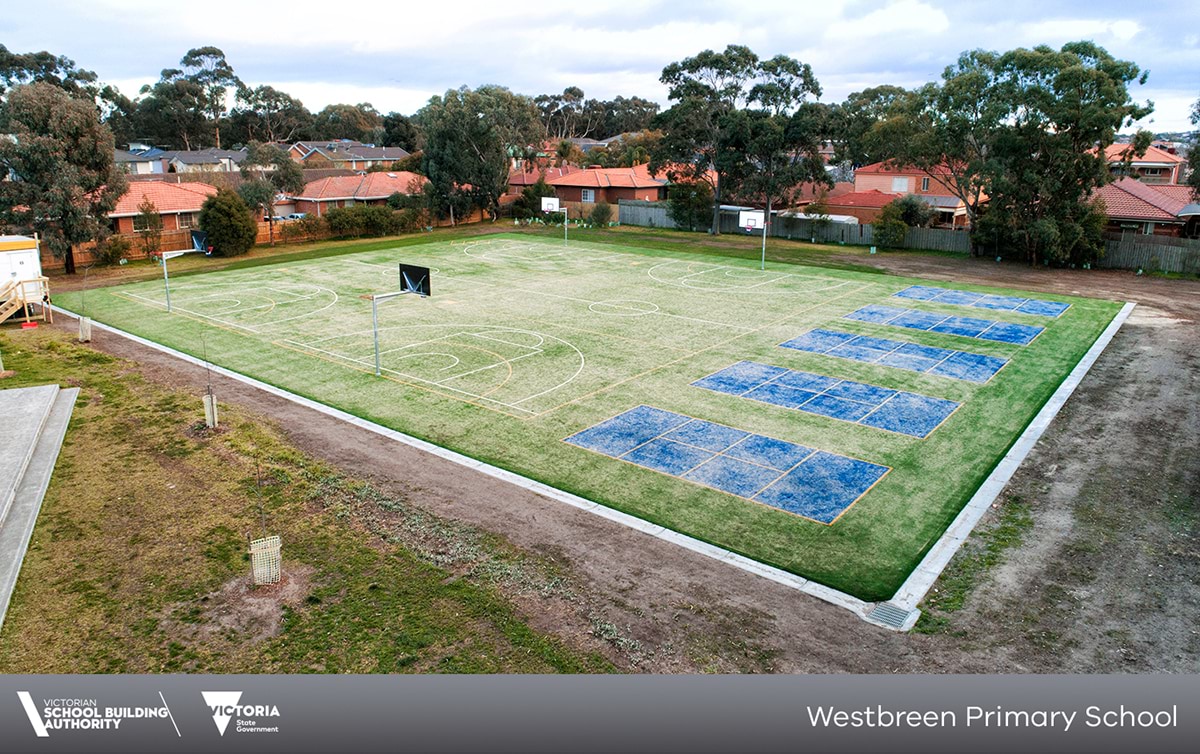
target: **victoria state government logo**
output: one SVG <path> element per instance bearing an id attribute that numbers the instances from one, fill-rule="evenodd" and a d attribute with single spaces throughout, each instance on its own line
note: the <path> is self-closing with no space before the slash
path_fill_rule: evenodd
<path id="1" fill-rule="evenodd" d="M 231 721 L 235 721 L 235 733 L 279 733 L 279 725 L 271 725 L 269 718 L 280 718 L 280 713 L 276 705 L 244 705 L 240 703 L 243 691 L 203 691 L 202 694 L 206 704 L 211 710 L 214 722 L 221 736 L 224 736 Z"/>

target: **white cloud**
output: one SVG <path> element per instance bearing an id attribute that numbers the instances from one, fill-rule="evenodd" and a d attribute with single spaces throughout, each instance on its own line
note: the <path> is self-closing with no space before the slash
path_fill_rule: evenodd
<path id="1" fill-rule="evenodd" d="M 1136 20 L 1122 19 L 1113 21 L 1107 20 L 1079 18 L 1059 18 L 1039 21 L 1022 25 L 1021 33 L 1028 44 L 1059 44 L 1069 41 L 1085 39 L 1093 39 L 1100 41 L 1107 37 L 1123 42 L 1129 42 L 1142 31 L 1143 27 Z"/>

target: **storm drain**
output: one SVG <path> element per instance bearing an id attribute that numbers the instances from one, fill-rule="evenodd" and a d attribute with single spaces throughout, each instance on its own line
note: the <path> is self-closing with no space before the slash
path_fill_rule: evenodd
<path id="1" fill-rule="evenodd" d="M 869 620 L 883 626 L 897 630 L 906 630 L 906 625 L 915 614 L 919 614 L 918 610 L 908 610 L 888 602 L 876 604 L 868 615 Z"/>

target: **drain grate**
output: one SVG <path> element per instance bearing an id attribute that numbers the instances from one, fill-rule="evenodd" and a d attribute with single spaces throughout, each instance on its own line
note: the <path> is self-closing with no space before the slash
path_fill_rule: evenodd
<path id="1" fill-rule="evenodd" d="M 877 604 L 870 612 L 868 616 L 871 621 L 896 630 L 906 630 L 906 625 L 913 615 L 920 612 L 916 610 L 908 610 L 888 602 Z"/>

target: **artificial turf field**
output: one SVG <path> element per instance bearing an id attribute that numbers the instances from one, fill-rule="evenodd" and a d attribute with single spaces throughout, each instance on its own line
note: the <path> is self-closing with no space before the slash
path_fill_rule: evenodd
<path id="1" fill-rule="evenodd" d="M 607 245 L 491 236 L 171 278 L 172 313 L 167 315 L 162 281 L 135 283 L 88 291 L 85 313 L 103 322 L 299 394 L 872 601 L 889 598 L 1120 308 L 1115 302 L 1030 294 L 772 262 L 765 272 L 749 261 Z M 375 377 L 370 303 L 363 295 L 397 290 L 399 262 L 431 267 L 433 297 L 402 296 L 378 305 L 383 377 Z M 79 293 L 57 296 L 63 307 L 78 312 Z M 1017 305 L 1022 298 L 1070 304 L 1064 311 L 1038 303 Z M 940 295 L 933 288 L 974 292 Z"/>

